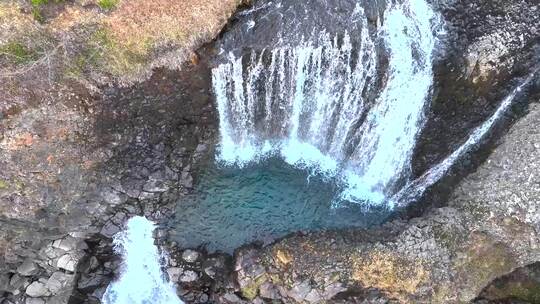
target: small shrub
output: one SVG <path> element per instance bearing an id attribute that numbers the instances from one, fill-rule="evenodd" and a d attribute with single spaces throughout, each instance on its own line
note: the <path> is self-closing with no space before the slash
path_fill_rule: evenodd
<path id="1" fill-rule="evenodd" d="M 38 7 L 44 5 L 48 3 L 48 0 L 31 0 L 31 2 L 34 7 Z"/>
<path id="2" fill-rule="evenodd" d="M 13 62 L 16 64 L 24 64 L 35 60 L 36 54 L 25 46 L 20 43 L 16 42 L 10 42 L 0 47 L 0 56 L 7 57 L 8 61 Z"/>
<path id="3" fill-rule="evenodd" d="M 99 0 L 98 3 L 98 4 L 101 8 L 106 10 L 110 10 L 114 8 L 115 8 L 118 3 L 119 0 Z"/>

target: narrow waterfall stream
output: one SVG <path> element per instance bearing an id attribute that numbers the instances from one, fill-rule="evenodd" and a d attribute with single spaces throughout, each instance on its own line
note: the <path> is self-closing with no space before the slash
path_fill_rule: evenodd
<path id="1" fill-rule="evenodd" d="M 143 217 L 133 217 L 127 223 L 126 230 L 119 233 L 114 237 L 114 244 L 116 252 L 122 256 L 123 262 L 121 268 L 121 274 L 118 280 L 109 285 L 102 299 L 103 304 L 183 304 L 176 294 L 173 286 L 165 279 L 165 275 L 161 270 L 162 265 L 160 263 L 162 257 L 154 243 L 153 232 L 155 228 L 154 223 Z"/>

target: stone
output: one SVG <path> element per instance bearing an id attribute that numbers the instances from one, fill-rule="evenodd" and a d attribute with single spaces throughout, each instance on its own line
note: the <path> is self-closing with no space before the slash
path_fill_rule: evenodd
<path id="1" fill-rule="evenodd" d="M 50 295 L 50 291 L 46 288 L 46 284 L 40 281 L 33 281 L 26 289 L 26 294 L 31 297 L 45 297 Z"/>
<path id="2" fill-rule="evenodd" d="M 191 174 L 189 172 L 183 171 L 181 174 L 180 184 L 185 187 L 188 188 L 192 188 L 193 186 L 193 178 Z"/>
<path id="3" fill-rule="evenodd" d="M 298 283 L 293 286 L 287 293 L 288 297 L 293 298 L 296 302 L 300 302 L 304 301 L 312 289 L 308 281 L 303 281 L 305 282 Z"/>
<path id="4" fill-rule="evenodd" d="M 38 273 L 39 271 L 39 267 L 30 259 L 26 259 L 17 269 L 17 271 L 20 275 L 25 276 L 32 276 Z"/>
<path id="5" fill-rule="evenodd" d="M 7 273 L 1 273 L 0 276 L 0 294 L 2 294 L 2 292 L 6 292 L 10 290 L 9 286 L 10 280 L 10 275 Z"/>
<path id="6" fill-rule="evenodd" d="M 96 273 L 88 273 L 81 276 L 77 283 L 77 286 L 79 290 L 87 291 L 88 290 L 93 290 L 101 286 L 106 285 L 108 284 L 106 284 L 110 279 L 106 275 L 100 272 Z"/>
<path id="7" fill-rule="evenodd" d="M 209 297 L 206 293 L 202 293 L 199 298 L 198 301 L 201 303 L 207 303 L 209 299 Z"/>
<path id="8" fill-rule="evenodd" d="M 54 272 L 48 280 L 46 284 L 47 289 L 53 294 L 57 294 L 68 286 L 72 284 L 74 280 L 74 275 L 67 274 L 62 272 Z"/>
<path id="9" fill-rule="evenodd" d="M 198 279 L 198 275 L 195 271 L 189 270 L 186 271 L 185 270 L 179 278 L 179 282 L 188 283 L 196 281 Z"/>
<path id="10" fill-rule="evenodd" d="M 62 256 L 58 259 L 57 263 L 57 267 L 64 270 L 72 272 L 75 272 L 79 263 L 83 257 L 81 253 L 76 252 L 74 253 L 69 253 Z"/>
<path id="11" fill-rule="evenodd" d="M 243 301 L 235 294 L 231 293 L 227 293 L 222 297 L 229 303 L 239 303 Z"/>
<path id="12" fill-rule="evenodd" d="M 112 238 L 114 235 L 120 231 L 121 231 L 121 228 L 117 226 L 117 225 L 110 221 L 103 226 L 100 232 L 100 234 L 108 238 Z"/>
<path id="13" fill-rule="evenodd" d="M 126 195 L 123 194 L 113 189 L 105 189 L 100 193 L 103 200 L 112 206 L 116 206 L 124 203 L 127 199 Z"/>
<path id="14" fill-rule="evenodd" d="M 9 283 L 11 292 L 14 293 L 15 290 L 21 290 L 25 288 L 29 285 L 30 281 L 30 279 L 26 277 L 24 277 L 18 274 L 14 274 L 11 278 Z"/>
<path id="15" fill-rule="evenodd" d="M 182 274 L 182 268 L 176 267 L 172 267 L 167 269 L 167 272 L 169 276 L 169 280 L 172 282 L 178 282 L 181 274 Z"/>
<path id="16" fill-rule="evenodd" d="M 83 240 L 75 238 L 71 236 L 67 236 L 67 237 L 57 240 L 53 242 L 53 247 L 59 249 L 63 250 L 67 252 L 77 250 L 84 250 L 89 249 L 87 245 Z"/>
<path id="17" fill-rule="evenodd" d="M 269 299 L 278 299 L 280 298 L 280 294 L 278 290 L 276 289 L 274 285 L 269 282 L 266 282 L 261 285 L 259 289 L 259 293 L 262 298 Z"/>
<path id="18" fill-rule="evenodd" d="M 325 299 L 330 299 L 332 298 L 339 293 L 346 291 L 347 289 L 340 284 L 341 283 L 336 283 L 325 287 L 324 291 L 322 295 Z"/>
<path id="19" fill-rule="evenodd" d="M 203 261 L 202 266 L 204 273 L 209 277 L 213 279 L 215 279 L 218 274 L 225 272 L 225 263 L 226 263 L 225 259 L 226 258 L 221 255 L 216 257 L 212 257 Z"/>
<path id="20" fill-rule="evenodd" d="M 310 303 L 318 303 L 322 302 L 321 294 L 317 291 L 317 290 L 313 289 L 306 295 L 305 300 L 306 301 Z"/>
<path id="21" fill-rule="evenodd" d="M 44 304 L 46 303 L 45 300 L 38 298 L 28 298 L 25 300 L 25 304 Z"/>
<path id="22" fill-rule="evenodd" d="M 198 252 L 190 249 L 186 249 L 182 254 L 182 259 L 187 262 L 189 263 L 193 263 L 196 262 L 200 255 Z"/>

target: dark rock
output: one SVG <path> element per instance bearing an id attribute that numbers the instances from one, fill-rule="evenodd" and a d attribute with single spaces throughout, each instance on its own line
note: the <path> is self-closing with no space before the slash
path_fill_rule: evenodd
<path id="1" fill-rule="evenodd" d="M 15 294 L 17 293 L 17 291 L 25 289 L 30 283 L 30 279 L 26 277 L 20 276 L 19 274 L 15 274 L 11 277 L 9 285 L 10 290 L 9 291 L 9 292 Z"/>
<path id="2" fill-rule="evenodd" d="M 2 292 L 6 292 L 10 290 L 9 283 L 10 285 L 10 275 L 7 273 L 2 273 L 4 274 L 0 274 L 0 295 Z"/>

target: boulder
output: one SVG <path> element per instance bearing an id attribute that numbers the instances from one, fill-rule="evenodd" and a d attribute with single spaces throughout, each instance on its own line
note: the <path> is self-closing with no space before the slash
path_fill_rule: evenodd
<path id="1" fill-rule="evenodd" d="M 196 281 L 199 277 L 197 273 L 194 271 L 191 270 L 187 270 L 183 272 L 179 278 L 179 282 L 188 283 Z"/>
<path id="2" fill-rule="evenodd" d="M 56 272 L 51 275 L 51 276 L 47 281 L 46 286 L 49 291 L 53 294 L 57 294 L 62 291 L 66 289 L 68 286 L 72 286 L 75 280 L 75 275 L 68 274 L 61 272 Z"/>
<path id="3" fill-rule="evenodd" d="M 293 287 L 287 292 L 287 296 L 293 299 L 297 302 L 303 302 L 310 293 L 312 289 L 309 282 L 308 281 L 304 281 L 293 285 Z"/>
<path id="4" fill-rule="evenodd" d="M 33 281 L 26 289 L 26 293 L 28 296 L 36 298 L 37 297 L 46 297 L 51 295 L 50 291 L 47 288 L 45 283 L 41 281 Z"/>
<path id="5" fill-rule="evenodd" d="M 82 253 L 78 252 L 73 252 L 65 254 L 58 259 L 57 264 L 57 268 L 72 272 L 76 271 L 77 267 L 83 258 L 84 256 Z"/>
<path id="6" fill-rule="evenodd" d="M 25 276 L 32 276 L 38 273 L 39 271 L 39 267 L 30 259 L 26 259 L 17 269 L 17 271 L 20 275 Z"/>
<path id="7" fill-rule="evenodd" d="M 9 286 L 10 280 L 10 275 L 7 273 L 3 273 L 1 274 L 0 275 L 0 294 L 1 294 L 10 290 Z"/>
<path id="8" fill-rule="evenodd" d="M 179 282 L 179 279 L 182 274 L 183 270 L 182 268 L 176 267 L 172 267 L 167 269 L 168 277 L 169 275 L 169 280 L 172 282 Z"/>
<path id="9" fill-rule="evenodd" d="M 193 263 L 197 261 L 200 255 L 198 252 L 190 249 L 186 249 L 182 254 L 182 259 L 187 262 L 189 263 Z"/>
<path id="10" fill-rule="evenodd" d="M 55 248 L 63 250 L 67 252 L 71 251 L 80 250 L 84 250 L 89 249 L 87 245 L 83 240 L 75 238 L 71 236 L 66 236 L 68 237 L 54 241 L 52 246 Z"/>
<path id="11" fill-rule="evenodd" d="M 30 279 L 22 276 L 17 273 L 12 276 L 10 280 L 9 287 L 10 288 L 9 292 L 14 293 L 19 290 L 23 290 L 24 289 L 29 285 L 30 281 Z"/>
<path id="12" fill-rule="evenodd" d="M 44 299 L 38 298 L 28 298 L 25 300 L 25 304 L 44 304 L 46 303 Z"/>

